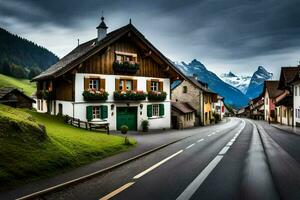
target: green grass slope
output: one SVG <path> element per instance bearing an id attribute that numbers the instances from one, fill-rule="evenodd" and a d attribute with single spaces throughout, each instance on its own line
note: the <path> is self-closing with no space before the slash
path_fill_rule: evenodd
<path id="1" fill-rule="evenodd" d="M 62 119 L 57 117 L 26 110 L 15 109 L 0 104 L 0 179 L 1 191 L 13 187 L 35 180 L 48 177 L 103 158 L 126 150 L 133 145 L 124 145 L 124 138 L 117 136 L 112 136 L 97 132 L 91 132 L 64 124 Z M 43 131 L 45 126 L 47 134 Z M 135 142 L 132 138 L 131 143 L 134 144 Z"/>
<path id="2" fill-rule="evenodd" d="M 32 94 L 36 89 L 36 84 L 34 82 L 32 83 L 27 79 L 19 79 L 8 76 L 1 74 L 0 75 L 0 87 L 15 87 L 20 89 L 23 90 L 26 95 L 31 96 Z"/>

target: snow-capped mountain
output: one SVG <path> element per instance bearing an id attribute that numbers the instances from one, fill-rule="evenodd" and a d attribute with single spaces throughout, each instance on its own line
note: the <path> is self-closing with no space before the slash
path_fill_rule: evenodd
<path id="1" fill-rule="evenodd" d="M 245 94 L 246 94 L 251 78 L 251 76 L 238 76 L 230 71 L 229 73 L 221 74 L 220 77 L 223 81 L 232 86 L 238 89 Z"/>
<path id="2" fill-rule="evenodd" d="M 263 85 L 265 80 L 269 80 L 273 78 L 273 74 L 267 71 L 264 67 L 260 66 L 259 66 L 257 70 L 256 70 L 251 78 L 251 80 L 248 88 L 246 94 L 250 99 L 257 97 L 260 95 L 263 89 Z"/>
<path id="3" fill-rule="evenodd" d="M 177 63 L 179 62 L 174 63 L 177 67 L 179 69 L 188 76 L 193 76 L 193 75 L 197 76 L 200 81 L 207 83 L 209 88 L 220 95 L 221 96 L 225 98 L 224 101 L 228 104 L 234 107 L 239 108 L 244 106 L 248 104 L 249 98 L 238 89 L 226 83 L 220 79 L 217 75 L 210 71 L 206 69 L 206 68 L 202 63 L 195 59 L 190 62 L 192 63 L 187 64 L 184 62 Z M 176 83 L 171 86 L 174 87 L 177 83 Z"/>

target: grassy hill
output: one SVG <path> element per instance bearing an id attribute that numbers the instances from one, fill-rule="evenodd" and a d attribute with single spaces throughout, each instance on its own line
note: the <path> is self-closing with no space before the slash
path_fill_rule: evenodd
<path id="1" fill-rule="evenodd" d="M 1 74 L 0 75 L 0 87 L 14 87 L 18 88 L 22 90 L 29 96 L 33 95 L 32 94 L 36 89 L 36 84 L 34 82 L 32 83 L 27 79 L 19 79 L 8 76 Z"/>
<path id="2" fill-rule="evenodd" d="M 63 120 L 59 117 L 42 114 L 27 110 L 16 109 L 6 106 L 0 104 L 0 183 L 1 187 L 0 190 L 4 190 L 31 181 L 51 176 L 105 157 L 127 150 L 132 145 L 125 145 L 122 137 L 103 134 L 98 132 L 91 132 L 64 124 Z M 135 142 L 132 138 L 130 143 L 134 144 Z"/>

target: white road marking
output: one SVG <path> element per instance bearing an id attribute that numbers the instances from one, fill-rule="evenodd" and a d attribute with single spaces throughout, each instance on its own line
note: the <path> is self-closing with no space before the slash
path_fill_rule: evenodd
<path id="1" fill-rule="evenodd" d="M 225 146 L 218 154 L 220 155 L 224 155 L 229 149 L 231 147 Z"/>
<path id="2" fill-rule="evenodd" d="M 188 149 L 195 145 L 195 143 L 192 144 L 185 148 Z"/>
<path id="3" fill-rule="evenodd" d="M 196 141 L 198 142 L 196 143 L 199 143 L 205 139 L 200 139 Z"/>
<path id="4" fill-rule="evenodd" d="M 113 197 L 119 193 L 123 191 L 134 184 L 136 182 L 130 182 L 126 184 L 110 193 L 105 196 L 99 199 L 102 200 L 107 200 Z"/>
<path id="5" fill-rule="evenodd" d="M 149 172 L 153 170 L 169 160 L 174 157 L 183 152 L 183 150 L 181 150 L 177 152 L 168 157 L 154 165 L 144 171 L 133 177 L 133 179 L 137 179 L 143 176 Z"/>
<path id="6" fill-rule="evenodd" d="M 210 136 L 215 134 L 215 132 L 212 133 L 207 136 L 210 137 Z"/>
<path id="7" fill-rule="evenodd" d="M 193 181 L 193 182 L 188 185 L 188 186 L 181 194 L 176 200 L 187 200 L 191 198 L 192 196 L 204 181 L 211 172 L 217 165 L 221 160 L 224 157 L 222 156 L 217 155 L 205 168 Z"/>
<path id="8" fill-rule="evenodd" d="M 235 139 L 231 139 L 231 141 L 227 143 L 228 146 L 223 147 L 223 148 L 218 154 L 204 169 L 188 186 L 180 195 L 176 200 L 189 200 L 192 196 L 197 190 L 205 180 L 208 176 L 218 164 L 222 159 L 225 154 L 230 148 L 230 144 L 231 145 L 234 143 Z M 243 119 L 243 124 L 241 129 L 240 129 L 235 137 L 237 137 L 245 127 L 245 122 Z"/>

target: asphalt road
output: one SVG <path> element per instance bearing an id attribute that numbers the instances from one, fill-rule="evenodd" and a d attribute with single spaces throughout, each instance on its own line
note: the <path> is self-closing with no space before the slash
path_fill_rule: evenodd
<path id="1" fill-rule="evenodd" d="M 287 199 L 300 199 L 300 137 L 283 132 L 264 123 L 243 119 L 233 119 L 229 123 L 213 127 L 206 132 L 201 132 L 149 155 L 114 170 L 58 192 L 44 196 L 40 199 L 82 199 L 86 200 L 93 199 L 140 199 L 144 200 L 151 199 L 164 199 L 168 200 L 175 199 L 181 200 L 196 199 L 262 199 L 266 200 Z"/>

